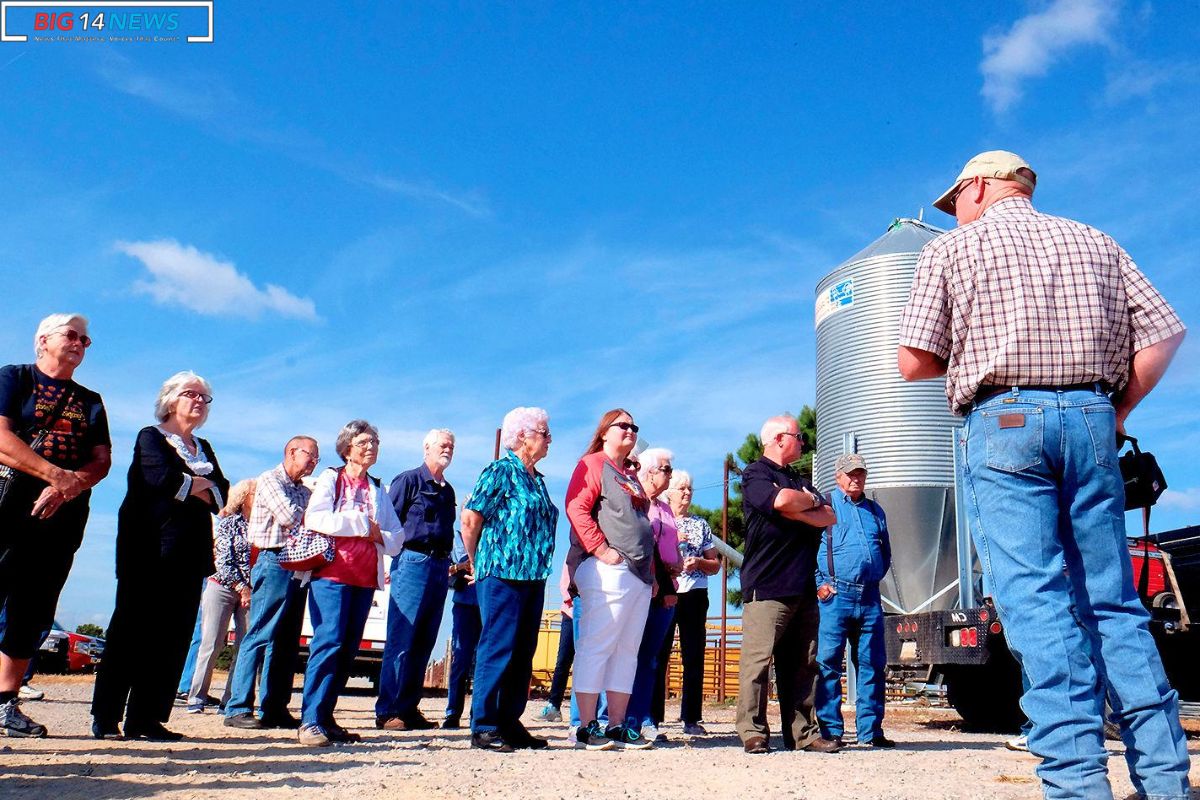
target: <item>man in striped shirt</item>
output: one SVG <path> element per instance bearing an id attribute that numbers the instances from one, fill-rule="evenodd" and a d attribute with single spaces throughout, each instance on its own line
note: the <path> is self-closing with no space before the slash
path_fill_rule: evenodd
<path id="1" fill-rule="evenodd" d="M 1188 798 L 1188 753 L 1178 718 L 1178 696 L 1166 680 L 1133 579 L 1123 524 L 1124 490 L 1117 457 L 1117 439 L 1130 412 L 1159 381 L 1184 335 L 1182 322 L 1121 247 L 1107 235 L 1087 225 L 1037 212 L 1030 203 L 1037 177 L 1023 158 L 1004 151 L 989 151 L 973 158 L 934 206 L 957 217 L 959 227 L 926 244 L 919 257 L 910 296 L 900 320 L 898 366 L 907 381 L 945 376 L 950 410 L 966 419 L 959 439 L 961 474 L 971 529 L 1009 644 L 1031 680 L 1021 705 L 1033 723 L 1028 749 L 1044 759 L 1038 769 L 1046 798 L 1110 798 L 1102 726 L 1105 682 L 1125 744 L 1132 782 L 1140 797 Z"/>

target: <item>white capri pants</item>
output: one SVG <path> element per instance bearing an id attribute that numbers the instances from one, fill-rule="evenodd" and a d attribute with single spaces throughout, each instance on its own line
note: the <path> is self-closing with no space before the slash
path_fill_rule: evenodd
<path id="1" fill-rule="evenodd" d="M 579 593 L 574 609 L 578 626 L 573 678 L 573 690 L 589 694 L 605 691 L 631 693 L 635 678 L 638 654 L 651 600 L 651 586 L 643 582 L 631 572 L 626 561 L 611 567 L 593 556 L 584 560 L 576 569 L 574 581 Z"/>

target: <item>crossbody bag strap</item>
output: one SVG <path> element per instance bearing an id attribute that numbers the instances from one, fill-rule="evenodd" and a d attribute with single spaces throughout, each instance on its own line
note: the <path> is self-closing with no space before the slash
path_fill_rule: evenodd
<path id="1" fill-rule="evenodd" d="M 835 576 L 833 550 L 832 526 L 826 526 L 824 533 L 826 542 L 827 552 L 827 573 L 830 580 L 834 580 Z"/>
<path id="2" fill-rule="evenodd" d="M 1138 593 L 1144 597 L 1148 594 L 1150 568 L 1149 531 L 1150 507 L 1148 506 L 1142 508 L 1143 516 L 1143 563 L 1139 574 L 1138 585 Z"/>

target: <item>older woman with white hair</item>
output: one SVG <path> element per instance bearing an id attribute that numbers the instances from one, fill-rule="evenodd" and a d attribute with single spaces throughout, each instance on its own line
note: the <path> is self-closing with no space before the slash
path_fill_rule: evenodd
<path id="1" fill-rule="evenodd" d="M 235 636 L 229 674 L 234 672 L 239 646 L 245 631 L 252 590 L 251 579 L 250 546 L 247 535 L 248 524 L 254 500 L 255 479 L 245 479 L 233 486 L 217 525 L 214 544 L 215 573 L 205 581 L 201 604 L 201 634 L 188 694 L 187 713 L 202 713 L 205 707 L 213 670 L 224 647 L 231 616 L 234 622 Z M 224 708 L 230 696 L 232 681 L 227 678 L 220 706 Z"/>
<path id="2" fill-rule="evenodd" d="M 117 583 L 116 605 L 107 632 L 105 654 L 98 672 L 92 704 L 93 734 L 97 739 L 118 736 L 117 723 L 125 717 L 125 739 L 144 738 L 159 741 L 176 741 L 183 736 L 162 726 L 169 718 L 187 651 L 205 577 L 214 572 L 212 515 L 223 509 L 229 488 L 210 444 L 194 432 L 206 422 L 213 397 L 210 383 L 193 372 L 183 370 L 162 384 L 155 406 L 156 425 L 143 428 L 138 435 L 128 476 L 128 492 L 119 510 L 116 547 Z M 145 647 L 147 631 L 155 632 L 155 658 L 148 658 Z"/>
<path id="3" fill-rule="evenodd" d="M 650 501 L 648 515 L 654 535 L 654 570 L 658 591 L 651 601 L 639 649 L 634 683 L 626 713 L 626 726 L 639 733 L 648 741 L 658 741 L 667 738 L 657 730 L 662 722 L 662 712 L 653 708 L 656 678 L 659 674 L 658 664 L 664 640 L 674 618 L 676 601 L 674 577 L 679 572 L 681 561 L 677 545 L 678 537 L 674 517 L 669 506 L 660 499 L 668 487 L 673 470 L 673 455 L 668 449 L 651 447 L 640 453 L 638 478 Z"/>
<path id="4" fill-rule="evenodd" d="M 100 396 L 72 380 L 91 344 L 86 317 L 75 314 L 53 314 L 40 321 L 34 337 L 35 363 L 0 367 L 0 611 L 6 620 L 0 639 L 0 736 L 45 737 L 47 728 L 26 716 L 17 704 L 22 677 L 52 623 L 58 599 L 82 540 L 89 511 L 90 489 L 107 475 L 111 464 L 111 448 L 106 413 Z"/>
<path id="5" fill-rule="evenodd" d="M 667 632 L 659 662 L 659 675 L 655 689 L 665 685 L 665 667 L 677 627 L 683 672 L 681 710 L 684 734 L 692 737 L 708 733 L 701 724 L 707 612 L 709 607 L 708 576 L 716 574 L 721 566 L 711 527 L 702 517 L 687 514 L 692 502 L 693 484 L 691 475 L 683 470 L 674 470 L 666 496 L 674 519 L 681 559 L 681 571 L 676 580 L 678 597 L 674 618 Z M 663 700 L 657 697 L 654 704 L 656 709 L 662 709 Z"/>
<path id="6" fill-rule="evenodd" d="M 308 607 L 313 630 L 304 682 L 299 742 L 309 746 L 325 746 L 335 742 L 354 742 L 362 738 L 338 725 L 332 714 L 349 676 L 376 591 L 383 588 L 385 555 L 397 555 L 404 540 L 402 526 L 379 480 L 367 472 L 378 460 L 380 442 L 377 427 L 362 419 L 348 421 L 336 437 L 335 450 L 345 466 L 326 470 L 318 477 L 305 514 L 304 527 L 332 537 L 336 551 L 333 561 L 315 570 L 311 576 Z"/>
<path id="7" fill-rule="evenodd" d="M 507 453 L 483 469 L 462 514 L 462 538 L 475 579 L 482 624 L 481 638 L 477 646 L 472 705 L 472 747 L 499 752 L 547 747 L 547 740 L 530 734 L 520 720 L 526 705 L 547 579 L 550 574 L 558 512 L 535 465 L 546 456 L 552 439 L 546 411 L 539 408 L 519 407 L 509 411 L 502 422 L 501 441 Z"/>

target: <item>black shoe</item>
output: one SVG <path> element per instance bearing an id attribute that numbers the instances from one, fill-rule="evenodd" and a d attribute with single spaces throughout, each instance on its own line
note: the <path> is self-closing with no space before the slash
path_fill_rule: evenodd
<path id="1" fill-rule="evenodd" d="M 179 741 L 184 738 L 183 734 L 169 730 L 157 721 L 139 723 L 126 721 L 125 728 L 125 739 L 145 739 L 151 741 L 172 742 Z"/>
<path id="2" fill-rule="evenodd" d="M 248 712 L 224 717 L 224 726 L 233 728 L 257 730 L 264 729 L 266 726 L 256 717 L 251 713 Z"/>
<path id="3" fill-rule="evenodd" d="M 121 734 L 117 722 L 102 722 L 95 720 L 91 727 L 92 734 L 94 738 L 100 740 L 120 738 Z"/>
<path id="4" fill-rule="evenodd" d="M 426 730 L 435 729 L 438 727 L 436 723 L 426 718 L 419 711 L 414 713 L 401 717 L 405 730 Z"/>
<path id="5" fill-rule="evenodd" d="M 440 728 L 448 730 L 456 730 L 461 729 L 461 721 L 460 717 L 455 716 L 453 717 L 446 717 L 442 722 Z"/>
<path id="6" fill-rule="evenodd" d="M 550 745 L 548 739 L 532 735 L 528 730 L 522 727 L 505 732 L 503 738 L 507 741 L 516 749 L 525 749 L 538 750 L 547 748 Z"/>
<path id="7" fill-rule="evenodd" d="M 894 748 L 896 745 L 895 741 L 889 739 L 885 736 L 881 734 L 872 739 L 868 744 L 872 747 L 879 748 Z"/>
<path id="8" fill-rule="evenodd" d="M 300 728 L 300 721 L 285 710 L 281 712 L 263 716 L 261 720 L 261 724 L 262 728 L 296 730 Z"/>
<path id="9" fill-rule="evenodd" d="M 586 725 L 580 725 L 576 731 L 576 747 L 591 751 L 608 750 L 616 747 L 616 743 L 607 737 L 597 720 L 593 720 Z"/>
<path id="10" fill-rule="evenodd" d="M 362 741 L 362 735 L 347 730 L 331 719 L 323 727 L 327 737 L 331 742 L 340 743 L 358 743 Z"/>
<path id="11" fill-rule="evenodd" d="M 495 752 L 508 753 L 514 752 L 515 748 L 496 732 L 491 731 L 472 734 L 470 746 L 474 748 L 487 750 Z"/>

